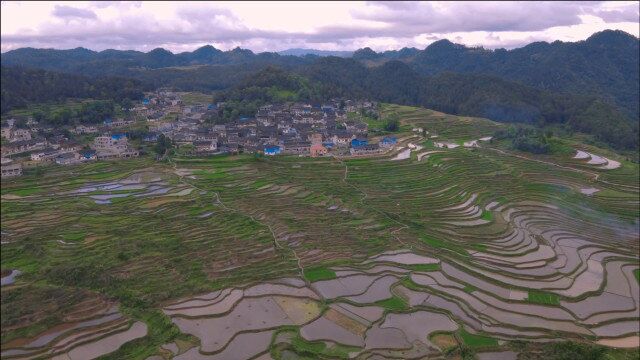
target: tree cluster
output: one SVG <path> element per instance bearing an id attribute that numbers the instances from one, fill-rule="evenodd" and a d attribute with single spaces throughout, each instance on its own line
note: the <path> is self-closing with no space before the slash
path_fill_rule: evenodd
<path id="1" fill-rule="evenodd" d="M 532 127 L 519 125 L 517 126 L 512 125 L 505 130 L 499 130 L 494 135 L 494 139 L 498 140 L 509 139 L 511 142 L 511 148 L 513 149 L 536 154 L 546 154 L 551 152 L 551 145 L 549 141 L 551 134 L 547 134 L 540 130 Z"/>
<path id="2" fill-rule="evenodd" d="M 33 118 L 40 123 L 47 125 L 60 126 L 64 126 L 81 124 L 88 125 L 101 123 L 108 118 L 112 118 L 115 114 L 115 103 L 111 100 L 96 100 L 82 103 L 79 108 L 74 108 L 67 106 L 53 110 L 47 106 L 42 109 L 37 110 L 33 112 Z"/>
<path id="3" fill-rule="evenodd" d="M 156 142 L 154 149 L 155 152 L 158 156 L 163 157 L 172 149 L 173 149 L 173 144 L 170 138 L 166 137 L 164 134 L 160 134 Z"/>

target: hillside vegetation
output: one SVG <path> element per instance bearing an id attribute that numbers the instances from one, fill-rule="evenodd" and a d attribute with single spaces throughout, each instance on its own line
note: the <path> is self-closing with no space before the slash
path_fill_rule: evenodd
<path id="1" fill-rule="evenodd" d="M 118 77 L 91 78 L 84 76 L 17 67 L 2 67 L 1 69 L 1 108 L 2 114 L 18 108 L 24 108 L 31 104 L 38 103 L 60 103 L 70 99 L 95 99 L 110 100 L 121 103 L 127 100 L 142 100 L 144 88 L 140 80 Z"/>
<path id="2" fill-rule="evenodd" d="M 429 76 L 450 72 L 479 75 L 488 75 L 547 91 L 598 97 L 620 108 L 628 116 L 636 120 L 639 113 L 639 42 L 637 38 L 621 31 L 606 30 L 595 34 L 586 40 L 572 43 L 556 41 L 552 43 L 536 42 L 514 50 L 471 48 L 441 40 L 433 43 L 423 50 L 412 48 L 377 53 L 369 48 L 356 50 L 351 58 L 369 66 L 379 65 L 387 61 L 398 60 L 406 63 L 419 74 Z M 311 55 L 301 56 L 280 55 L 275 53 L 254 53 L 249 50 L 237 48 L 225 52 L 208 45 L 194 51 L 175 54 L 160 48 L 148 52 L 109 50 L 97 52 L 82 48 L 63 50 L 22 48 L 2 54 L 2 66 L 21 66 L 97 76 L 120 75 L 148 77 L 149 69 L 157 69 L 206 65 L 250 67 L 256 70 L 267 65 L 274 65 L 287 68 L 308 66 L 317 62 L 318 56 Z"/>
<path id="3" fill-rule="evenodd" d="M 69 50 L 35 49 L 18 49 L 2 54 L 2 113 L 35 102 L 59 102 L 70 98 L 139 99 L 141 90 L 166 86 L 185 91 L 216 92 L 218 98 L 231 101 L 233 108 L 225 115 L 233 117 L 251 115 L 260 103 L 278 101 L 320 101 L 335 97 L 358 98 L 426 107 L 453 114 L 484 117 L 498 121 L 530 124 L 541 127 L 561 125 L 569 132 L 576 131 L 591 134 L 594 142 L 605 143 L 616 149 L 634 151 L 638 150 L 638 106 L 639 100 L 638 39 L 621 31 L 603 31 L 584 41 L 573 43 L 533 43 L 515 50 L 470 48 L 443 40 L 432 44 L 423 50 L 411 48 L 377 53 L 367 48 L 356 51 L 351 58 L 307 56 L 284 56 L 273 53 L 256 53 L 238 48 L 223 52 L 209 45 L 190 52 L 175 54 L 160 48 L 147 52 L 108 50 L 97 52 L 81 48 Z M 13 68 L 17 65 L 56 71 L 48 72 Z M 117 74 L 128 78 L 104 77 Z M 86 74 L 94 78 L 89 78 L 72 74 Z"/>

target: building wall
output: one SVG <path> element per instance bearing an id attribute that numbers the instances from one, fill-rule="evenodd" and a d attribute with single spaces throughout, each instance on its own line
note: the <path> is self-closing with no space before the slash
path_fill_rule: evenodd
<path id="1" fill-rule="evenodd" d="M 311 157 L 323 156 L 323 155 L 327 154 L 328 151 L 326 147 L 325 147 L 321 144 L 315 144 L 310 147 L 310 153 Z"/>

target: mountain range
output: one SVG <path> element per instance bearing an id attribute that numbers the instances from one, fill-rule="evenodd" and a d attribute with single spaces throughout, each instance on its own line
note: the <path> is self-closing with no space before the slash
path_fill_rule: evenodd
<path id="1" fill-rule="evenodd" d="M 147 53 L 136 51 L 106 50 L 98 52 L 82 48 L 63 50 L 24 48 L 7 52 L 1 55 L 2 66 L 20 66 L 95 76 L 109 75 L 134 76 L 147 69 L 204 65 L 233 65 L 252 64 L 258 67 L 268 64 L 289 68 L 307 65 L 316 61 L 318 56 L 336 56 L 358 60 L 368 66 L 378 66 L 388 61 L 399 60 L 406 63 L 419 74 L 428 76 L 449 72 L 490 75 L 548 91 L 597 96 L 615 104 L 631 117 L 638 117 L 639 69 L 639 43 L 637 38 L 624 32 L 607 30 L 593 35 L 586 40 L 572 43 L 556 41 L 552 43 L 536 42 L 523 47 L 511 50 L 500 49 L 492 50 L 455 44 L 447 40 L 441 40 L 433 43 L 424 49 L 408 48 L 393 51 L 377 52 L 367 48 L 357 50 L 349 56 L 349 52 L 329 52 L 307 49 L 291 49 L 280 53 L 266 52 L 256 54 L 250 50 L 237 48 L 224 52 L 208 44 L 194 51 L 175 54 L 159 47 Z"/>
<path id="2" fill-rule="evenodd" d="M 162 48 L 157 48 L 148 52 L 144 52 L 129 50 L 115 50 L 111 49 L 98 52 L 83 48 L 78 48 L 66 50 L 23 48 L 10 51 L 1 55 L 2 66 L 19 66 L 94 76 L 115 75 L 130 75 L 141 70 L 171 67 L 185 67 L 197 65 L 225 65 L 245 63 L 267 63 L 283 65 L 299 65 L 308 61 L 303 58 L 295 56 L 282 56 L 275 53 L 267 52 L 256 54 L 250 50 L 238 48 L 227 51 L 221 51 L 208 44 L 191 52 L 174 54 Z"/>

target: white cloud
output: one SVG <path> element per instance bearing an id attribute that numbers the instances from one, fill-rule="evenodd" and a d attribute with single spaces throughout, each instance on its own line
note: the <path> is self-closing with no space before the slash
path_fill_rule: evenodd
<path id="1" fill-rule="evenodd" d="M 109 48 L 149 50 L 160 46 L 175 52 L 192 50 L 204 44 L 211 44 L 224 50 L 239 46 L 257 51 L 276 51 L 291 47 L 318 48 L 328 50 L 350 50 L 367 46 L 377 50 L 397 49 L 406 46 L 424 47 L 436 39 L 446 38 L 469 45 L 483 45 L 490 48 L 503 47 L 512 48 L 534 41 L 573 41 L 585 39 L 593 33 L 606 29 L 621 29 L 638 37 L 638 2 L 404 2 L 115 2 L 2 2 L 1 21 L 2 51 L 23 47 L 71 48 L 81 46 L 96 50 Z"/>
<path id="2" fill-rule="evenodd" d="M 96 14 L 92 11 L 88 9 L 77 8 L 69 6 L 61 5 L 56 5 L 52 13 L 55 16 L 61 18 L 74 18 L 93 19 L 97 18 Z"/>

